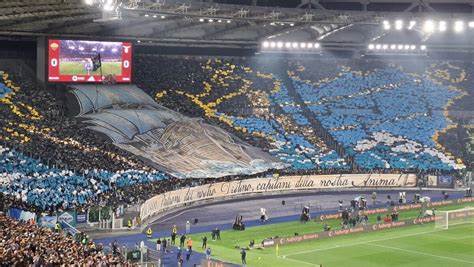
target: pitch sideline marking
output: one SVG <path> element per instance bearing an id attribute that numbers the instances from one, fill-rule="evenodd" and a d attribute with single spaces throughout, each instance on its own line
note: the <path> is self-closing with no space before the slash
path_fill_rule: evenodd
<path id="1" fill-rule="evenodd" d="M 311 266 L 320 266 L 315 264 L 314 264 L 303 261 L 293 259 L 285 257 L 286 256 L 282 256 L 283 259 L 291 261 L 300 263 L 305 264 Z"/>
<path id="2" fill-rule="evenodd" d="M 418 254 L 433 257 L 435 257 L 448 260 L 461 262 L 466 263 L 473 264 L 474 262 L 464 260 L 448 257 L 432 254 L 427 253 L 418 251 L 414 251 L 400 248 L 396 247 L 389 246 L 377 244 L 367 243 L 366 245 L 378 247 L 385 248 L 393 250 L 397 250 L 405 252 L 409 252 L 414 254 Z"/>
<path id="3" fill-rule="evenodd" d="M 445 229 L 438 229 L 438 230 L 416 233 L 412 234 L 393 237 L 378 239 L 362 242 L 353 243 L 349 244 L 341 245 L 337 245 L 332 247 L 324 248 L 313 250 L 299 252 L 285 255 L 284 256 L 288 259 L 289 256 L 291 256 L 315 252 L 330 250 L 338 248 L 347 247 L 358 245 L 371 243 L 372 242 L 376 242 L 390 240 L 407 237 L 420 235 L 437 232 L 447 230 Z M 450 228 L 451 229 L 455 229 L 459 228 L 472 227 L 472 225 L 465 225 L 460 227 Z"/>

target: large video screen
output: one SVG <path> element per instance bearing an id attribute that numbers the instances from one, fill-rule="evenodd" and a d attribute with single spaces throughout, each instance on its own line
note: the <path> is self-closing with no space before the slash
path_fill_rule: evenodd
<path id="1" fill-rule="evenodd" d="M 48 58 L 48 82 L 100 82 L 108 79 L 113 76 L 115 81 L 119 83 L 131 83 L 131 76 L 132 48 L 131 43 L 121 42 L 88 41 L 82 40 L 56 40 L 50 39 L 48 46 L 49 55 Z"/>

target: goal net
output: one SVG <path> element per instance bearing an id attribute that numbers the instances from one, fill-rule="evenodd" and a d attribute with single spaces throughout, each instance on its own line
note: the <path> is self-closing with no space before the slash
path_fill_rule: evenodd
<path id="1" fill-rule="evenodd" d="M 474 223 L 474 208 L 470 207 L 467 208 L 449 211 L 437 211 L 435 215 L 436 217 L 435 224 L 435 228 L 440 229 L 448 229 L 453 226 L 461 224 Z"/>

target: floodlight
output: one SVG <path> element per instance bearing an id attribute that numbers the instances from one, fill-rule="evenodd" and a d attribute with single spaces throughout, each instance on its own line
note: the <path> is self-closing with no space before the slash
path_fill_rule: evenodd
<path id="1" fill-rule="evenodd" d="M 390 47 L 390 49 L 395 50 L 396 49 L 396 45 L 394 44 L 393 43 Z"/>
<path id="2" fill-rule="evenodd" d="M 265 41 L 263 43 L 263 47 L 266 48 L 270 47 L 269 46 L 269 42 Z"/>
<path id="3" fill-rule="evenodd" d="M 425 32 L 430 33 L 434 32 L 435 28 L 434 22 L 431 20 L 426 20 L 424 24 L 424 28 L 423 28 Z"/>
<path id="4" fill-rule="evenodd" d="M 212 23 L 214 20 L 212 19 L 207 20 Z"/>
<path id="5" fill-rule="evenodd" d="M 410 30 L 416 25 L 416 21 L 412 20 L 413 21 L 410 21 L 408 29 L 410 29 Z"/>
<path id="6" fill-rule="evenodd" d="M 276 48 L 276 43 L 274 42 L 270 42 L 270 47 L 274 48 L 275 46 Z"/>
<path id="7" fill-rule="evenodd" d="M 114 9 L 114 5 L 110 4 L 111 3 L 106 3 L 103 8 L 105 11 L 110 11 Z M 149 14 L 144 15 L 146 16 Z"/>
<path id="8" fill-rule="evenodd" d="M 142 41 L 138 40 L 137 39 L 137 43 L 140 43 Z"/>
<path id="9" fill-rule="evenodd" d="M 283 47 L 283 43 L 282 42 L 278 42 L 277 45 L 278 48 L 282 48 Z"/>
<path id="10" fill-rule="evenodd" d="M 439 31 L 442 32 L 446 31 L 446 22 L 444 21 L 440 21 L 439 24 Z"/>
<path id="11" fill-rule="evenodd" d="M 389 21 L 388 20 L 384 20 L 383 23 L 383 25 L 389 25 Z"/>
<path id="12" fill-rule="evenodd" d="M 474 21 L 470 21 L 468 24 L 469 28 L 474 28 Z"/>
<path id="13" fill-rule="evenodd" d="M 384 29 L 386 30 L 390 30 L 391 28 L 390 24 L 384 24 Z"/>
<path id="14" fill-rule="evenodd" d="M 153 18 L 157 18 L 157 15 L 153 15 Z"/>
<path id="15" fill-rule="evenodd" d="M 223 21 L 220 19 L 217 21 L 220 23 Z"/>
<path id="16" fill-rule="evenodd" d="M 422 50 L 426 50 L 426 46 L 425 45 L 421 45 L 420 48 Z"/>
<path id="17" fill-rule="evenodd" d="M 401 20 L 396 20 L 395 23 L 395 29 L 397 30 L 401 30 L 403 27 L 403 21 Z"/>
<path id="18" fill-rule="evenodd" d="M 301 44 L 300 42 L 300 47 L 302 48 L 306 48 L 306 43 L 302 42 Z"/>
<path id="19" fill-rule="evenodd" d="M 415 50 L 416 48 L 416 46 L 415 45 L 411 45 L 410 48 L 411 50 Z"/>
<path id="20" fill-rule="evenodd" d="M 307 46 L 310 50 L 311 49 L 313 48 L 313 43 L 308 43 Z"/>
<path id="21" fill-rule="evenodd" d="M 231 23 L 231 20 L 227 20 L 227 23 Z"/>
<path id="22" fill-rule="evenodd" d="M 293 27 L 295 24 L 293 23 L 289 23 L 291 24 L 289 25 Z"/>
<path id="23" fill-rule="evenodd" d="M 404 48 L 406 50 L 410 49 L 410 45 L 405 45 Z"/>
<path id="24" fill-rule="evenodd" d="M 374 48 L 374 44 L 369 44 L 368 47 L 369 50 L 373 50 Z"/>
<path id="25" fill-rule="evenodd" d="M 165 19 L 167 17 L 165 15 L 161 15 L 161 19 Z"/>
<path id="26" fill-rule="evenodd" d="M 282 26 L 286 25 L 284 23 L 280 23 L 281 27 Z"/>
<path id="27" fill-rule="evenodd" d="M 462 32 L 464 29 L 464 22 L 462 21 L 456 21 L 454 27 L 454 31 L 457 32 Z"/>
<path id="28" fill-rule="evenodd" d="M 381 47 L 380 43 L 379 45 L 378 43 L 376 46 L 375 44 L 375 49 L 379 50 Z"/>
<path id="29" fill-rule="evenodd" d="M 149 17 L 149 14 L 146 14 L 143 16 L 148 17 Z"/>
<path id="30" fill-rule="evenodd" d="M 314 46 L 314 48 L 319 48 L 320 46 L 320 44 L 319 43 L 315 43 Z"/>
<path id="31" fill-rule="evenodd" d="M 400 50 L 403 49 L 403 45 L 398 45 L 397 48 L 398 49 Z"/>
<path id="32" fill-rule="evenodd" d="M 386 50 L 387 48 L 388 50 L 388 45 L 386 44 L 385 43 L 382 47 L 382 49 Z"/>
<path id="33" fill-rule="evenodd" d="M 291 47 L 291 43 L 290 42 L 286 42 L 285 45 L 286 48 L 290 48 Z"/>
<path id="34" fill-rule="evenodd" d="M 85 3 L 88 5 L 93 5 L 93 0 L 85 0 Z"/>
<path id="35" fill-rule="evenodd" d="M 292 42 L 292 47 L 295 48 L 299 47 L 298 46 L 298 43 L 294 42 L 293 44 Z"/>
<path id="36" fill-rule="evenodd" d="M 200 22 L 204 22 L 204 19 L 202 18 L 199 19 Z"/>
<path id="37" fill-rule="evenodd" d="M 276 24 L 273 22 L 271 22 L 270 25 L 274 26 Z"/>

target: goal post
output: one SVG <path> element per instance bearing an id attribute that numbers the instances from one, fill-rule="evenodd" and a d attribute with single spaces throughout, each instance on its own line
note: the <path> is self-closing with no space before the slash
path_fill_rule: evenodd
<path id="1" fill-rule="evenodd" d="M 463 224 L 474 223 L 474 208 L 470 207 L 461 209 L 448 211 L 437 211 L 435 215 L 436 216 L 435 225 L 435 229 L 448 229 L 453 226 Z"/>

